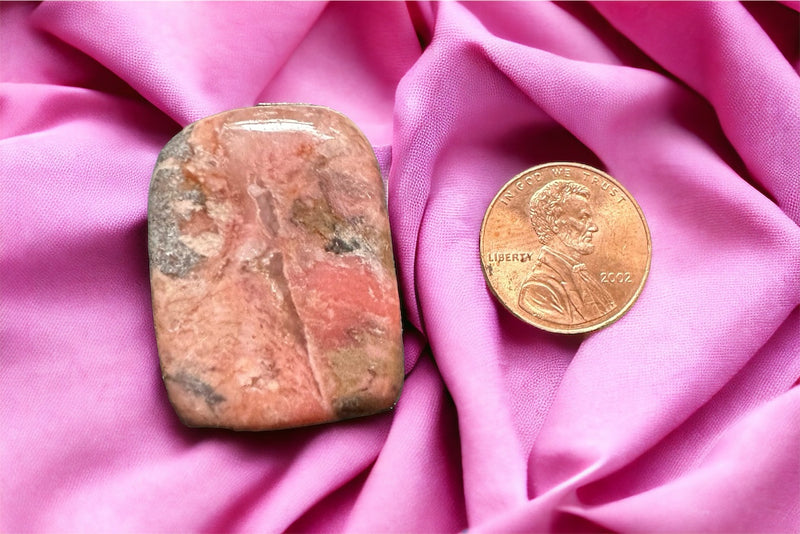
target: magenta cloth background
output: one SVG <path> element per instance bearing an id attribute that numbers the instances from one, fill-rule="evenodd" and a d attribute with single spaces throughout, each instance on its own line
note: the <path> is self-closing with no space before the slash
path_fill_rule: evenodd
<path id="1" fill-rule="evenodd" d="M 797 3 L 395 3 L 34 3 L 0 5 L 0 349 L 2 356 L 0 399 L 0 532 L 435 532 L 630 531 L 799 532 L 800 522 L 800 23 Z M 171 410 L 160 376 L 151 315 L 146 240 L 147 190 L 158 151 L 181 127 L 210 114 L 259 102 L 304 102 L 329 106 L 350 116 L 372 141 L 384 170 L 405 319 L 406 386 L 394 413 L 315 428 L 252 434 L 184 428 Z M 561 159 L 605 168 L 639 200 L 653 235 L 652 271 L 639 301 L 618 323 L 583 338 L 552 335 L 519 322 L 491 297 L 481 274 L 477 239 L 485 208 L 503 183 L 533 165 Z"/>

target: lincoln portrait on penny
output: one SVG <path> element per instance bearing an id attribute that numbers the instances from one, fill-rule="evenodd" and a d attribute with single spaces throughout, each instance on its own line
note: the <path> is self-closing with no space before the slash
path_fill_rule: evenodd
<path id="1" fill-rule="evenodd" d="M 582 259 L 594 252 L 593 235 L 599 230 L 593 220 L 593 214 L 590 203 L 590 191 L 586 186 L 570 180 L 554 180 L 532 194 L 529 204 L 529 220 L 542 246 L 537 259 L 530 273 L 521 285 L 518 303 L 521 308 L 532 315 L 557 324 L 578 324 L 600 318 L 615 309 L 615 303 L 611 295 L 587 269 Z"/>

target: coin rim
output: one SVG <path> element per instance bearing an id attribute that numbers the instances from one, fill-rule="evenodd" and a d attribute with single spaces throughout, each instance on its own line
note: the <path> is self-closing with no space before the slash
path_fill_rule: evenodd
<path id="1" fill-rule="evenodd" d="M 495 298 L 513 315 L 524 322 L 538 328 L 549 332 L 561 334 L 578 334 L 590 332 L 606 327 L 620 319 L 633 305 L 638 299 L 649 276 L 652 259 L 652 241 L 649 226 L 640 205 L 629 191 L 618 181 L 605 172 L 589 165 L 571 162 L 552 162 L 536 165 L 517 174 L 501 186 L 498 192 L 493 198 L 486 210 L 481 226 L 479 241 L 479 252 L 481 267 L 486 284 Z M 636 290 L 625 306 L 621 307 L 614 315 L 594 325 L 571 329 L 559 329 L 534 323 L 514 310 L 498 295 L 489 278 L 484 260 L 484 239 L 485 227 L 490 213 L 496 202 L 501 195 L 510 185 L 524 176 L 535 171 L 554 166 L 567 166 L 576 167 L 593 172 L 609 180 L 617 186 L 628 196 L 640 217 L 643 224 L 647 241 L 647 261 L 641 282 Z"/>

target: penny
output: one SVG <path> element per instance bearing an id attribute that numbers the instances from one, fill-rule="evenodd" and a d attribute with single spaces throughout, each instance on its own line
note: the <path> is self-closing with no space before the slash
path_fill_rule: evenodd
<path id="1" fill-rule="evenodd" d="M 481 227 L 480 242 L 481 264 L 488 286 L 497 299 L 516 317 L 543 330 L 560 333 L 582 333 L 599 329 L 617 320 L 630 309 L 642 290 L 649 272 L 651 257 L 651 238 L 642 210 L 632 196 L 618 181 L 598 169 L 578 163 L 549 163 L 536 166 L 519 174 L 504 185 L 489 205 Z"/>

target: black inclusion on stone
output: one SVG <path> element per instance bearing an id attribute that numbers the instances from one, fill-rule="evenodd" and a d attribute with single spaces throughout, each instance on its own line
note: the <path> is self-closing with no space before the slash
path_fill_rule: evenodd
<path id="1" fill-rule="evenodd" d="M 347 241 L 342 239 L 335 235 L 325 246 L 325 251 L 337 254 L 349 253 L 361 248 L 361 246 L 359 242 L 353 239 Z"/>
<path id="2" fill-rule="evenodd" d="M 335 399 L 333 403 L 334 411 L 339 418 L 345 419 L 364 415 L 366 411 L 361 398 L 357 395 Z"/>
<path id="3" fill-rule="evenodd" d="M 203 398 L 209 407 L 213 407 L 217 404 L 226 400 L 225 397 L 217 393 L 212 386 L 196 377 L 188 374 L 184 372 L 180 372 L 173 376 L 166 377 L 176 382 L 193 395 Z"/>

